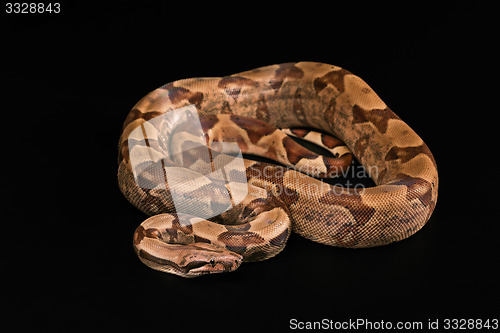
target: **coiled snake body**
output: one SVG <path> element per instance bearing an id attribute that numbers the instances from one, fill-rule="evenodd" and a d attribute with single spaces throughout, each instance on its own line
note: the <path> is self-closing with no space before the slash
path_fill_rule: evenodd
<path id="1" fill-rule="evenodd" d="M 244 261 L 257 261 L 272 257 L 283 249 L 292 230 L 311 240 L 333 246 L 356 248 L 379 246 L 407 238 L 419 230 L 431 216 L 437 200 L 438 178 L 436 163 L 428 147 L 416 133 L 392 111 L 362 79 L 339 67 L 320 63 L 300 62 L 269 66 L 221 78 L 197 78 L 175 81 L 151 92 L 137 103 L 125 120 L 119 148 L 119 166 L 118 177 L 120 189 L 130 202 L 150 216 L 135 231 L 133 243 L 139 258 L 151 268 L 187 277 L 235 270 Z M 199 163 L 197 145 L 189 145 L 200 139 L 190 139 L 193 113 L 177 116 L 176 110 L 193 110 L 203 131 L 204 145 L 212 152 L 208 164 L 214 169 L 215 153 L 223 150 L 223 143 L 236 143 L 242 152 L 259 155 L 275 160 L 284 166 L 243 159 L 245 187 L 232 186 L 227 178 L 217 181 L 203 176 L 183 187 L 188 198 L 187 209 L 182 210 L 173 198 L 177 190 L 171 186 L 173 174 L 186 178 L 186 173 L 177 173 L 179 160 L 194 173 Z M 328 184 L 305 174 L 320 177 L 332 176 L 349 166 L 352 154 L 366 169 L 375 170 L 370 175 L 377 186 L 360 189 L 344 188 Z M 339 141 L 328 135 L 309 134 L 334 152 L 334 158 L 319 156 L 299 146 L 278 128 L 299 128 L 312 128 L 336 136 L 345 143 L 350 152 Z M 208 220 L 190 215 L 190 208 L 200 206 L 198 199 L 207 207 L 226 206 L 220 199 L 223 192 L 229 195 L 230 203 L 223 213 Z M 305 137 L 308 131 L 292 130 L 295 135 Z M 147 154 L 148 167 L 139 167 Z M 133 162 L 132 156 L 139 156 L 139 162 Z M 169 113 L 177 117 L 161 118 Z M 237 201 L 239 191 L 245 195 Z"/>

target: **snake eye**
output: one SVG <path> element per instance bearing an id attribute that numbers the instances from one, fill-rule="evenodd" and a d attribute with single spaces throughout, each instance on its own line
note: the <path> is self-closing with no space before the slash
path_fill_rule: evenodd
<path id="1" fill-rule="evenodd" d="M 215 265 L 215 261 L 216 260 L 212 259 L 211 258 L 210 263 L 212 266 L 213 268 Z"/>

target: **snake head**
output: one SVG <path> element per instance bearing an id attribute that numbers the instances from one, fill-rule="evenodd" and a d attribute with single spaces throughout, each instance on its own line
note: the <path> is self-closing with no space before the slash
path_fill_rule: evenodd
<path id="1" fill-rule="evenodd" d="M 179 254 L 182 258 L 179 262 L 182 269 L 182 274 L 177 274 L 186 277 L 195 277 L 208 274 L 231 272 L 237 269 L 242 262 L 243 258 L 241 255 L 223 248 L 209 244 L 201 243 L 197 243 L 191 245 L 189 250 L 180 252 Z"/>
<path id="2" fill-rule="evenodd" d="M 194 277 L 207 274 L 227 272 L 231 272 L 237 269 L 243 260 L 241 255 L 222 247 L 206 243 L 172 244 L 164 241 L 162 233 L 157 228 L 150 228 L 146 229 L 139 225 L 134 235 L 134 247 L 138 256 L 145 264 L 154 269 L 184 277 Z"/>

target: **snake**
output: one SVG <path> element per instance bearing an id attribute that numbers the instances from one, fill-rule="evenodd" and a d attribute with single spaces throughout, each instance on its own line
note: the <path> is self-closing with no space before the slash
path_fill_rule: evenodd
<path id="1" fill-rule="evenodd" d="M 143 97 L 130 111 L 124 122 L 118 149 L 118 186 L 130 203 L 150 216 L 136 228 L 133 237 L 133 247 L 140 260 L 152 269 L 184 277 L 193 277 L 236 270 L 244 262 L 261 261 L 275 256 L 283 250 L 292 231 L 317 243 L 344 248 L 365 248 L 385 245 L 408 238 L 424 226 L 435 209 L 438 193 L 438 175 L 436 162 L 428 146 L 407 124 L 390 109 L 364 80 L 341 67 L 317 62 L 296 62 L 272 65 L 222 77 L 200 77 L 178 80 L 164 85 Z M 352 165 L 353 158 L 357 160 L 368 173 L 375 185 L 363 188 L 329 184 L 325 179 L 339 176 Z M 317 154 L 297 143 L 291 136 L 318 143 L 329 150 L 329 154 Z M 262 156 L 260 160 L 248 155 Z"/>

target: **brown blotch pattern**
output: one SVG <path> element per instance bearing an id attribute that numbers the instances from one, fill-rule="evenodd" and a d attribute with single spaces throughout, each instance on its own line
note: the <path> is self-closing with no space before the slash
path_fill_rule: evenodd
<path id="1" fill-rule="evenodd" d="M 306 118 L 304 110 L 302 103 L 302 97 L 301 90 L 297 89 L 294 95 L 293 102 L 293 111 L 296 115 L 299 120 L 304 121 L 306 120 Z"/>
<path id="2" fill-rule="evenodd" d="M 257 119 L 267 122 L 269 122 L 271 118 L 270 113 L 268 107 L 266 103 L 265 97 L 262 93 L 259 98 L 257 103 L 257 107 L 256 114 Z"/>
<path id="3" fill-rule="evenodd" d="M 133 108 L 129 113 L 127 116 L 123 125 L 123 129 L 125 129 L 129 124 L 138 119 L 143 119 L 147 121 L 156 117 L 162 114 L 163 114 L 163 112 L 155 111 L 148 111 L 144 113 L 140 110 L 136 108 Z"/>
<path id="4" fill-rule="evenodd" d="M 173 104 L 177 104 L 185 100 L 189 101 L 189 103 L 196 105 L 197 108 L 200 108 L 204 95 L 200 92 L 193 92 L 185 88 L 181 87 L 176 87 L 172 84 L 168 84 L 160 88 L 168 91 L 168 96 L 170 100 Z"/>
<path id="5" fill-rule="evenodd" d="M 398 147 L 396 146 L 391 148 L 387 153 L 385 157 L 385 161 L 391 161 L 400 159 L 401 163 L 405 163 L 417 156 L 417 155 L 422 154 L 429 156 L 435 165 L 435 162 L 429 149 L 425 144 L 419 146 L 413 147 Z"/>
<path id="6" fill-rule="evenodd" d="M 223 102 L 220 110 L 220 114 L 233 114 L 233 113 L 229 104 L 230 103 L 226 101 L 224 102 Z"/>
<path id="7" fill-rule="evenodd" d="M 301 129 L 292 129 L 289 131 L 295 135 L 300 138 L 304 138 L 310 131 L 309 130 Z"/>
<path id="8" fill-rule="evenodd" d="M 242 87 L 247 86 L 251 87 L 256 86 L 256 82 L 250 79 L 241 77 L 233 76 L 229 76 L 221 79 L 218 84 L 218 87 L 224 90 L 226 94 L 232 98 L 236 101 L 241 92 Z"/>
<path id="9" fill-rule="evenodd" d="M 170 194 L 168 190 L 164 190 L 140 188 L 144 191 L 143 192 L 142 200 L 136 205 L 141 210 L 149 215 L 154 215 L 159 214 L 163 212 L 170 211 L 173 206 L 173 202 Z"/>
<path id="10" fill-rule="evenodd" d="M 336 107 L 336 100 L 333 98 L 332 98 L 326 107 L 324 111 L 324 116 L 325 120 L 331 123 L 335 123 L 334 122 L 335 113 L 337 112 Z"/>
<path id="11" fill-rule="evenodd" d="M 337 138 L 330 135 L 321 134 L 321 142 L 327 147 L 331 149 L 338 146 L 342 146 L 345 145 L 342 141 Z"/>
<path id="12" fill-rule="evenodd" d="M 197 243 L 206 243 L 211 244 L 211 240 L 208 239 L 200 236 L 196 234 L 194 234 L 194 241 Z"/>
<path id="13" fill-rule="evenodd" d="M 352 162 L 351 154 L 346 154 L 341 157 L 337 158 L 333 158 L 325 156 L 322 156 L 323 162 L 327 170 L 325 175 L 320 175 L 321 177 L 332 178 L 338 177 L 341 173 L 348 169 L 348 168 Z"/>
<path id="14" fill-rule="evenodd" d="M 344 92 L 345 88 L 344 81 L 344 76 L 351 73 L 349 71 L 342 69 L 338 70 L 332 71 L 314 80 L 314 86 L 316 93 L 320 92 L 330 84 L 334 85 L 340 92 Z"/>
<path id="15" fill-rule="evenodd" d="M 365 135 L 356 141 L 356 142 L 353 149 L 353 152 L 358 159 L 362 159 L 364 156 L 364 154 L 369 145 L 370 139 L 370 135 Z"/>
<path id="16" fill-rule="evenodd" d="M 225 245 L 226 249 L 241 254 L 246 250 L 248 246 L 257 245 L 262 244 L 266 242 L 264 238 L 254 232 L 246 231 L 242 232 L 236 231 L 227 231 L 218 235 L 217 239 Z"/>
<path id="17" fill-rule="evenodd" d="M 407 187 L 407 193 L 406 197 L 408 201 L 419 199 L 422 204 L 427 207 L 433 203 L 432 198 L 432 185 L 427 181 L 421 178 L 414 177 L 404 174 L 398 174 L 395 179 L 388 184 L 393 185 L 403 185 Z"/>
<path id="18" fill-rule="evenodd" d="M 352 110 L 353 114 L 353 124 L 369 122 L 373 124 L 377 128 L 380 133 L 385 134 L 387 130 L 389 119 L 395 119 L 400 120 L 400 118 L 392 112 L 389 108 L 381 109 L 365 110 L 357 105 L 355 105 Z"/>
<path id="19" fill-rule="evenodd" d="M 316 154 L 311 152 L 305 148 L 294 141 L 294 140 L 287 136 L 283 138 L 283 145 L 287 153 L 287 158 L 290 163 L 294 165 L 298 163 L 302 158 L 311 159 L 315 159 L 319 156 Z"/>
<path id="20" fill-rule="evenodd" d="M 375 209 L 363 203 L 361 196 L 354 190 L 352 190 L 348 193 L 344 193 L 340 194 L 332 190 L 324 195 L 318 202 L 331 205 L 337 205 L 348 209 L 351 214 L 356 221 L 357 225 L 361 226 L 368 222 L 375 212 Z"/>
<path id="21" fill-rule="evenodd" d="M 215 127 L 215 126 L 219 120 L 217 116 L 215 115 L 211 115 L 213 116 L 206 116 L 200 119 L 200 122 L 202 129 L 203 132 L 206 133 L 211 129 Z"/>
<path id="22" fill-rule="evenodd" d="M 279 65 L 279 68 L 275 72 L 274 78 L 269 81 L 269 85 L 275 90 L 279 90 L 284 82 L 287 78 L 299 79 L 303 77 L 304 73 L 301 69 L 295 66 L 295 63 L 287 63 Z"/>
<path id="23" fill-rule="evenodd" d="M 246 205 L 241 214 L 240 214 L 242 219 L 245 219 L 252 215 L 256 215 L 262 212 L 271 210 L 275 208 L 275 207 L 274 203 L 270 197 L 266 198 L 258 198 L 253 200 L 249 203 Z"/>
<path id="24" fill-rule="evenodd" d="M 258 120 L 246 117 L 236 116 L 232 115 L 230 119 L 236 124 L 240 127 L 247 131 L 248 136 L 252 144 L 256 144 L 264 136 L 271 135 L 277 129 L 268 124 L 263 121 Z"/>
<path id="25" fill-rule="evenodd" d="M 151 228 L 145 229 L 144 227 L 140 226 L 138 226 L 134 234 L 133 241 L 136 245 L 140 243 L 144 238 L 163 239 L 161 232 L 157 229 L 155 228 Z"/>

